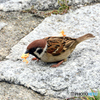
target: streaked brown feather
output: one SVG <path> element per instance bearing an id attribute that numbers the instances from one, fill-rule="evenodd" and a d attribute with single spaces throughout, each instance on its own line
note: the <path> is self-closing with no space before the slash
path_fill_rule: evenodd
<path id="1" fill-rule="evenodd" d="M 71 49 L 71 47 L 76 41 L 76 39 L 68 37 L 46 37 L 48 38 L 43 38 L 47 41 L 48 47 L 46 52 L 51 54 L 55 56 L 59 55 L 63 52 L 64 52 L 70 47 Z"/>

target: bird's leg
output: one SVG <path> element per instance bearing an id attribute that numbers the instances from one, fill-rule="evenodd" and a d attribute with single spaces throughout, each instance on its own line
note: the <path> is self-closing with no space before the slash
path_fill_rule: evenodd
<path id="1" fill-rule="evenodd" d="M 39 59 L 35 57 L 36 58 L 32 58 L 32 60 L 35 60 L 39 61 Z"/>
<path id="2" fill-rule="evenodd" d="M 68 60 L 66 59 L 65 59 L 61 61 L 57 64 L 53 65 L 50 66 L 53 67 L 57 67 L 63 63 L 64 62 Z"/>
<path id="3" fill-rule="evenodd" d="M 61 61 L 57 64 L 51 65 L 51 67 L 57 67 L 63 63 L 64 61 L 63 60 Z"/>

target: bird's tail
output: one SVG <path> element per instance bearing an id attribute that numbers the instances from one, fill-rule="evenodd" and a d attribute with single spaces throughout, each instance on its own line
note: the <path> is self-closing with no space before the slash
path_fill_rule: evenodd
<path id="1" fill-rule="evenodd" d="M 86 34 L 76 39 L 78 43 L 79 43 L 85 40 L 96 37 L 89 33 L 87 34 Z"/>

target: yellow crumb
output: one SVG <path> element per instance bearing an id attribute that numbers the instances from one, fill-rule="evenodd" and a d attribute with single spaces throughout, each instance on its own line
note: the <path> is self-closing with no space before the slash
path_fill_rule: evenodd
<path id="1" fill-rule="evenodd" d="M 25 60 L 22 61 L 27 63 L 25 64 L 28 64 L 28 60 L 27 59 L 25 59 L 29 57 L 29 53 L 25 54 L 24 54 L 20 57 Z"/>
<path id="2" fill-rule="evenodd" d="M 64 33 L 63 29 L 60 34 L 60 36 L 66 36 Z"/>
<path id="3" fill-rule="evenodd" d="M 25 59 L 22 61 L 27 63 L 25 64 L 28 64 L 28 60 L 26 59 Z"/>

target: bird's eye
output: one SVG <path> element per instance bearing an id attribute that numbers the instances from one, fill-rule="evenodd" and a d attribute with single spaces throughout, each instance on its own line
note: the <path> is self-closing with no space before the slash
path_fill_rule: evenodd
<path id="1" fill-rule="evenodd" d="M 41 54 L 43 51 L 42 47 L 41 49 L 40 47 L 37 51 L 37 53 Z"/>

